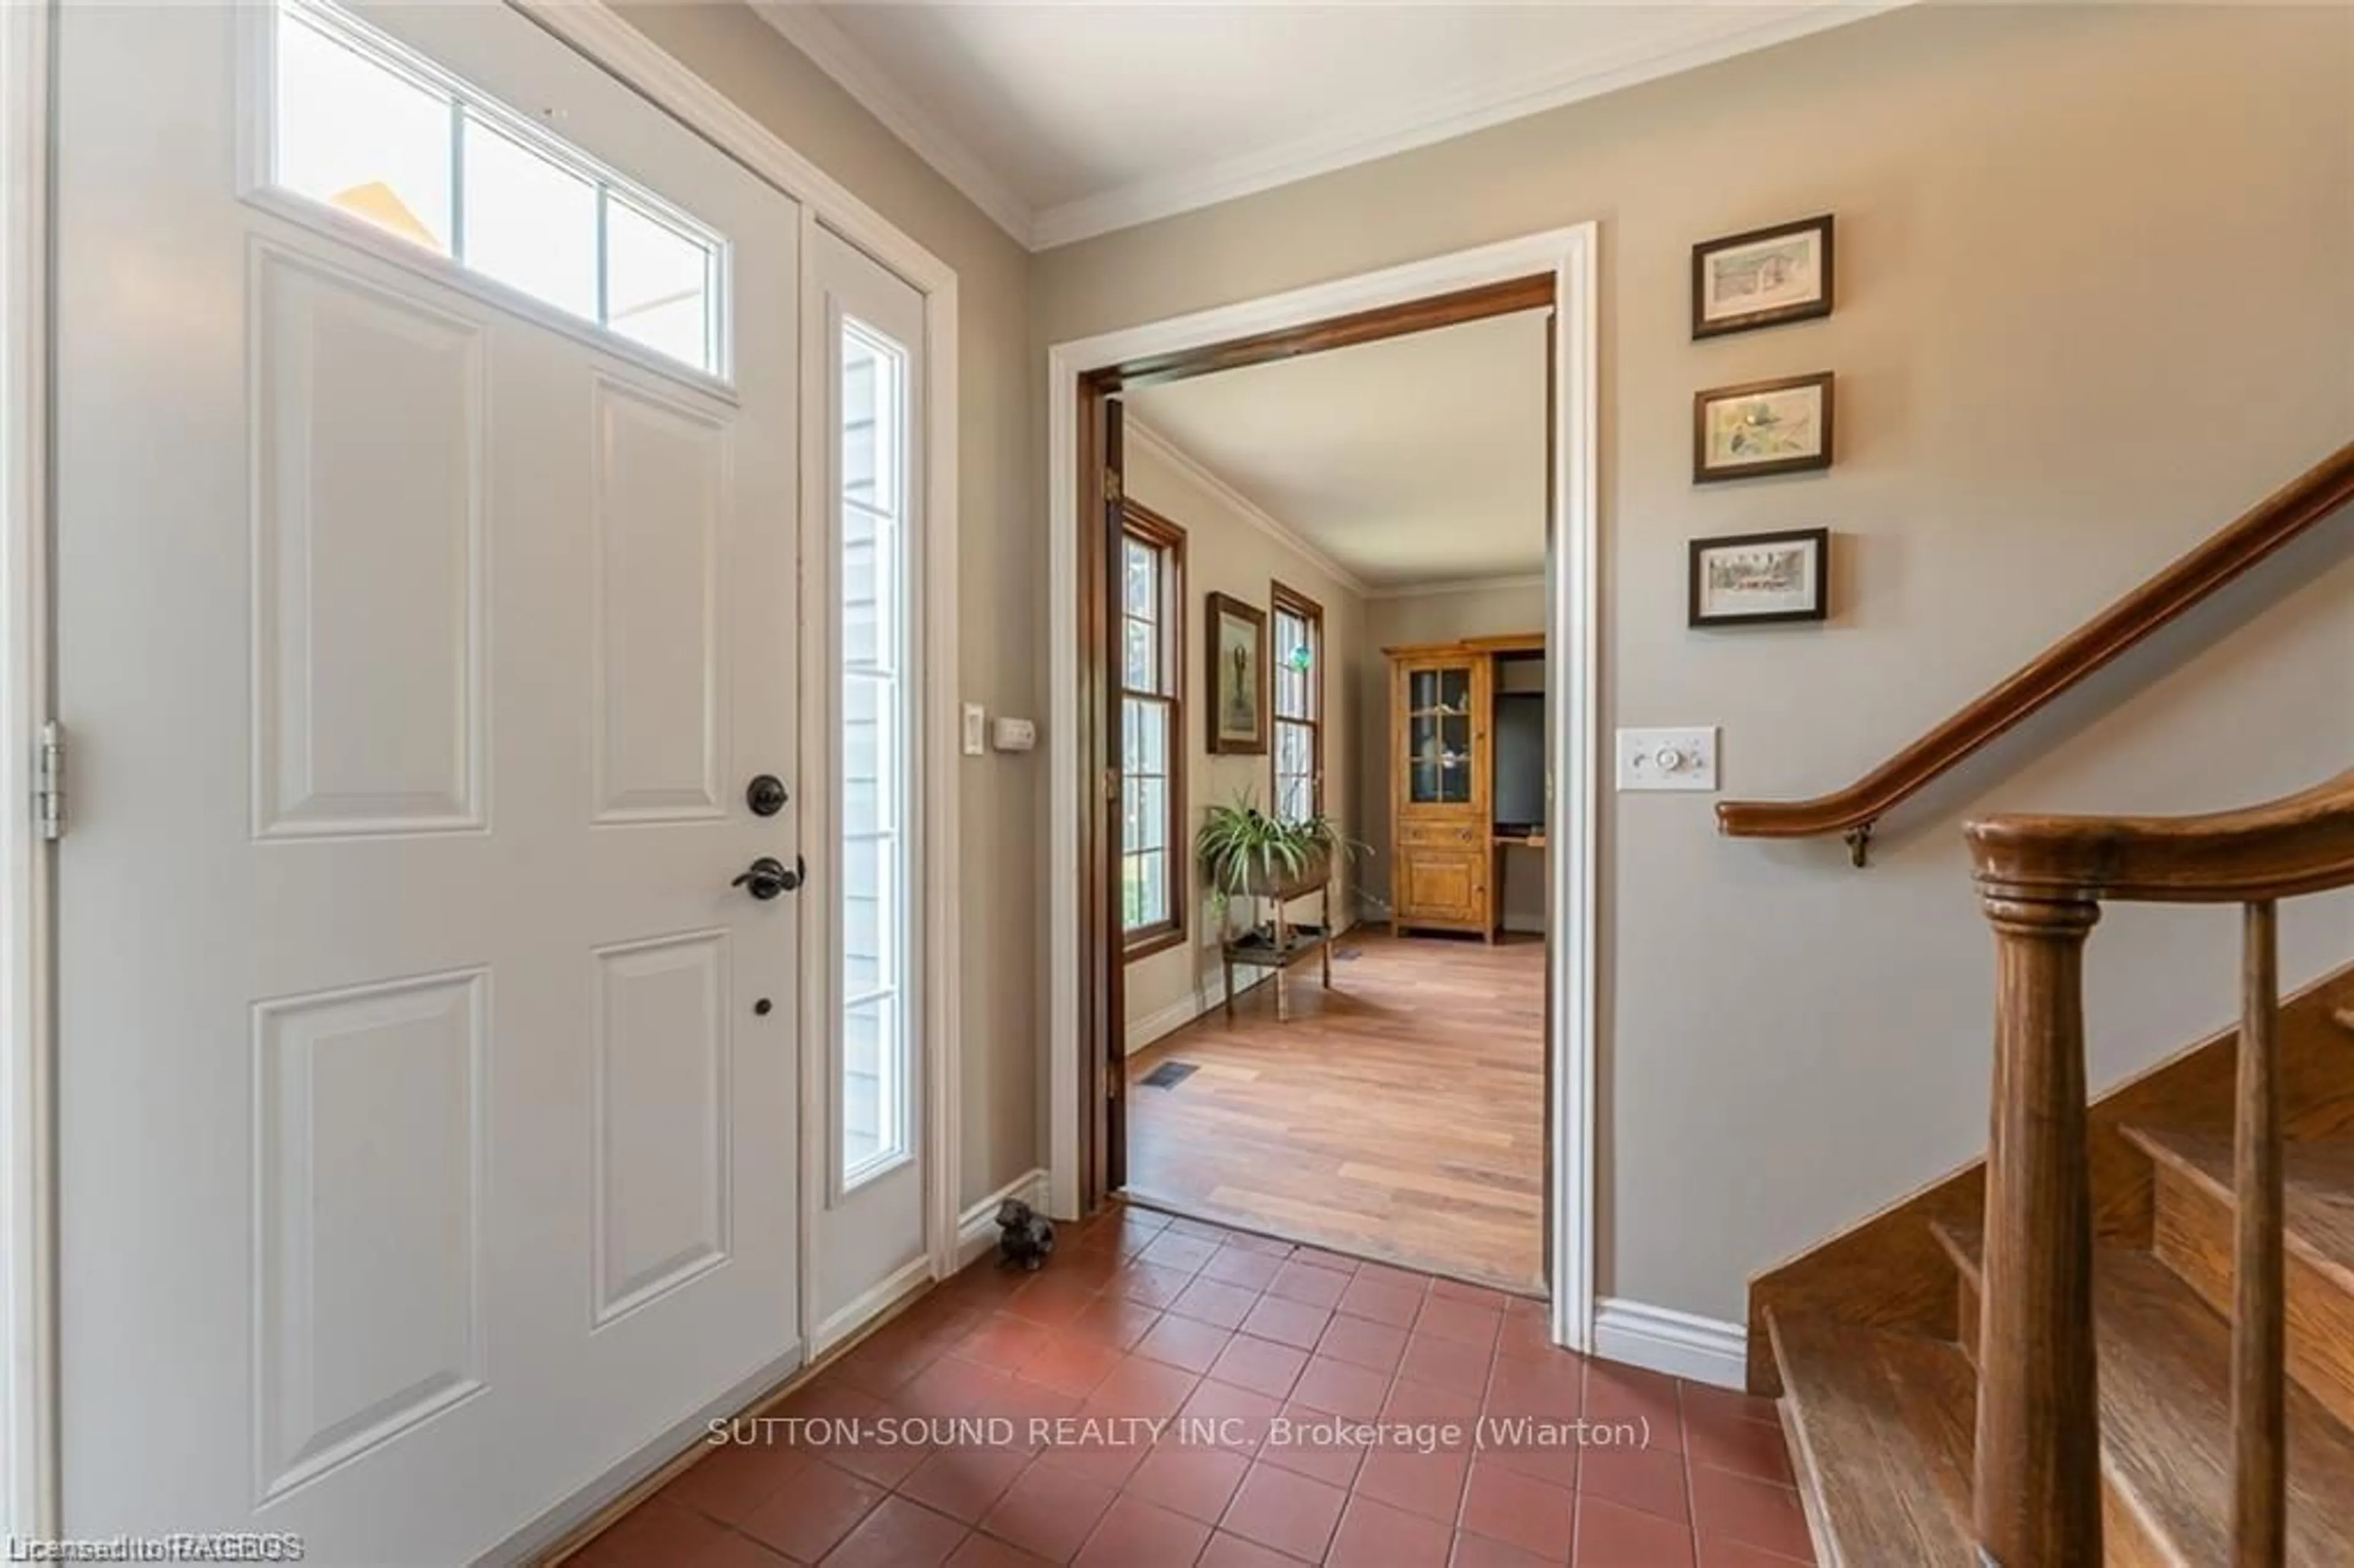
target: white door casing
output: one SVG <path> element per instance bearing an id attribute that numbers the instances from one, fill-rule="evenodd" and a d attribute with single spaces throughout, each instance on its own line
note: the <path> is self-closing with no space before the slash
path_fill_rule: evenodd
<path id="1" fill-rule="evenodd" d="M 1562 675 L 1547 683 L 1549 800 L 1553 823 L 1547 901 L 1549 981 L 1554 1000 L 1547 1048 L 1550 1075 L 1549 1263 L 1553 1342 L 1581 1351 L 1591 1350 L 1595 1312 L 1596 1176 L 1599 769 L 1607 764 L 1600 729 L 1596 228 L 1591 221 L 1050 345 L 1047 354 L 1050 702 L 1048 839 L 1048 1198 L 1054 1214 L 1074 1214 L 1080 1192 L 1081 1009 L 1090 977 L 1081 973 L 1080 761 L 1076 724 L 1080 695 L 1078 376 L 1144 356 L 1197 348 L 1546 271 L 1556 281 L 1550 344 L 1554 387 L 1545 632 Z"/>
<path id="2" fill-rule="evenodd" d="M 806 1311 L 812 1356 L 820 1355 L 943 1268 L 929 1128 L 938 1101 L 928 1083 L 939 1064 L 921 1044 L 938 1011 L 928 950 L 934 926 L 918 908 L 934 827 L 921 809 L 930 774 L 955 762 L 933 747 L 923 704 L 938 632 L 922 610 L 937 598 L 927 556 L 922 409 L 928 369 L 922 295 L 823 225 L 806 225 L 810 290 L 803 321 L 817 383 L 804 394 L 824 412 L 813 424 L 814 490 L 804 496 L 803 714 L 805 756 L 882 763 L 880 781 L 854 800 L 839 761 L 811 770 L 804 807 L 824 939 L 809 942 L 802 982 L 806 1045 L 803 1109 Z M 899 1073 L 873 1074 L 855 1057 L 851 1036 L 872 1021 L 847 1017 L 850 992 L 872 988 L 846 983 L 845 953 L 868 947 L 874 922 L 848 917 L 846 895 L 880 893 L 901 913 L 884 936 L 882 962 L 862 958 L 858 969 L 882 968 L 898 1029 Z M 896 498 L 886 543 L 854 566 L 844 553 L 854 523 L 846 471 L 892 467 L 895 451 L 900 470 L 878 487 Z M 896 1099 L 903 1156 L 847 1175 L 854 1118 L 845 1101 L 871 1104 Z M 851 740 L 846 669 L 868 666 L 876 654 L 900 675 L 890 710 L 860 721 L 880 741 Z M 878 410 L 845 387 L 845 352 L 852 337 L 864 339 L 897 363 L 898 393 Z M 872 849 L 845 842 L 846 830 L 881 827 L 897 868 L 887 890 L 869 887 Z M 870 435 L 867 463 L 850 463 L 845 418 L 864 415 L 898 423 L 897 434 Z M 861 630 L 844 608 L 845 596 L 884 601 Z"/>
<path id="3" fill-rule="evenodd" d="M 86 761 L 58 882 L 61 1528 L 77 1534 L 240 1527 L 303 1532 L 315 1562 L 461 1563 L 485 1552 L 714 1398 L 793 1359 L 797 900 L 755 903 L 727 883 L 757 855 L 798 853 L 797 818 L 751 816 L 744 779 L 796 770 L 795 582 L 800 209 L 514 11 L 477 6 L 370 12 L 385 30 L 719 230 L 733 249 L 732 391 L 595 345 L 425 257 L 306 225 L 239 198 L 239 143 L 258 123 L 241 47 L 263 13 L 213 7 L 67 10 L 59 23 L 57 435 L 58 704 Z"/>

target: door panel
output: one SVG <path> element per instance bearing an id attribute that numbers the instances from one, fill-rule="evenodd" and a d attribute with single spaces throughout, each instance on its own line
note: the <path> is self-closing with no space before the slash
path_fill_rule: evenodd
<path id="1" fill-rule="evenodd" d="M 1478 882 L 1481 874 L 1482 853 L 1430 848 L 1412 847 L 1402 850 L 1403 889 L 1398 909 L 1400 916 L 1443 922 L 1476 922 L 1478 918 Z"/>
<path id="2" fill-rule="evenodd" d="M 481 1391 L 485 1368 L 476 1236 L 482 1196 L 487 976 L 481 970 L 272 1001 L 256 1008 L 258 1187 L 256 1386 L 260 1492 L 265 1502 Z M 398 1185 L 386 1180 L 391 1151 L 398 1162 Z"/>
<path id="3" fill-rule="evenodd" d="M 592 710 L 598 823 L 716 821 L 726 814 L 724 780 L 729 776 L 725 596 L 730 474 L 735 466 L 733 421 L 620 379 L 599 376 L 593 393 L 598 459 L 592 507 L 595 690 Z"/>
<path id="4" fill-rule="evenodd" d="M 734 1218 L 728 1165 L 730 934 L 721 930 L 621 945 L 599 951 L 594 1045 L 596 1149 L 593 1176 L 594 1322 L 601 1326 L 695 1279 L 727 1258 Z"/>
<path id="5" fill-rule="evenodd" d="M 486 335 L 478 323 L 327 262 L 267 243 L 255 247 L 249 284 L 255 343 L 249 432 L 255 451 L 256 832 L 262 838 L 482 828 L 481 611 L 483 602 L 485 457 L 476 438 L 483 421 Z M 376 434 L 391 424 L 405 432 L 397 450 Z M 398 619 L 370 612 L 384 601 L 405 607 Z"/>
<path id="6" fill-rule="evenodd" d="M 76 827 L 59 853 L 61 1459 L 65 1531 L 302 1531 L 317 1562 L 408 1564 L 470 1562 L 701 1407 L 794 1353 L 798 909 L 728 885 L 755 856 L 800 853 L 795 819 L 747 811 L 741 774 L 794 775 L 798 319 L 791 288 L 743 289 L 732 304 L 733 387 L 679 373 L 334 214 L 239 199 L 239 145 L 270 76 L 237 67 L 265 10 L 66 7 L 58 22 L 58 709 L 80 746 Z M 401 6 L 369 16 L 398 41 L 724 234 L 737 278 L 797 277 L 799 210 L 508 8 Z"/>

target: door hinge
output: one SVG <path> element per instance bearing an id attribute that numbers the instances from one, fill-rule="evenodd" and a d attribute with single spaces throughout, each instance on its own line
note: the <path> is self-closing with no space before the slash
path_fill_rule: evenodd
<path id="1" fill-rule="evenodd" d="M 1108 502 L 1118 503 L 1123 500 L 1122 476 L 1119 471 L 1107 467 L 1104 471 L 1104 492 Z"/>
<path id="2" fill-rule="evenodd" d="M 62 724 L 53 719 L 46 722 L 41 728 L 36 762 L 35 794 L 36 828 L 38 838 L 50 842 L 61 838 L 65 826 L 66 743 Z"/>
<path id="3" fill-rule="evenodd" d="M 1102 781 L 1103 798 L 1107 802 L 1118 802 L 1121 797 L 1121 770 L 1115 768 L 1103 768 Z"/>

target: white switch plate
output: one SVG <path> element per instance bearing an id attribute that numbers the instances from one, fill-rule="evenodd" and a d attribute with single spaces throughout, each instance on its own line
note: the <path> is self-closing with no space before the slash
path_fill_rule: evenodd
<path id="1" fill-rule="evenodd" d="M 1718 730 L 1716 726 L 1696 727 L 1620 728 L 1617 733 L 1617 785 L 1619 791 L 1714 791 L 1718 787 Z"/>
<path id="2" fill-rule="evenodd" d="M 961 749 L 964 756 L 982 756 L 985 751 L 986 715 L 983 705 L 977 703 L 964 703 L 961 708 Z"/>

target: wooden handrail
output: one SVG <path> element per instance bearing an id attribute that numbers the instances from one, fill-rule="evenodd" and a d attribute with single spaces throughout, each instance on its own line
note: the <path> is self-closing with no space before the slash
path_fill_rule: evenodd
<path id="1" fill-rule="evenodd" d="M 1974 1517 L 1982 1562 L 2006 1568 L 2104 1562 L 2082 979 L 2084 945 L 2105 900 L 2243 904 L 2242 1008 L 2235 1089 L 2231 1407 L 2232 1450 L 2231 1533 L 2233 1568 L 2280 1568 L 2286 1559 L 2286 1379 L 2281 1053 L 2278 1015 L 2277 898 L 2354 885 L 2354 770 L 2306 790 L 2245 810 L 2179 817 L 1997 816 L 1966 829 L 1982 900 L 1997 937 L 1998 1007 L 1980 1330 Z"/>
<path id="2" fill-rule="evenodd" d="M 2260 902 L 2354 886 L 2354 769 L 2318 786 L 2252 808 L 2200 815 L 2115 817 L 2009 814 L 1970 822 L 1965 829 L 1978 882 L 1990 897 L 2182 903 Z"/>
<path id="3" fill-rule="evenodd" d="M 1796 801 L 1723 801 L 1716 807 L 1720 832 L 1738 837 L 1804 837 L 1845 833 L 1861 865 L 1872 827 L 1888 811 L 2160 629 L 2222 588 L 2354 498 L 2354 443 L 2349 443 L 2277 491 L 1872 771 L 1842 790 Z"/>

